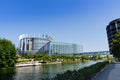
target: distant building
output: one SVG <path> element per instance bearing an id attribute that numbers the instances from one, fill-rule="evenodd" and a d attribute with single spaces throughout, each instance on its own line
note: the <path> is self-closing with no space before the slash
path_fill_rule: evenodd
<path id="1" fill-rule="evenodd" d="M 73 54 L 76 56 L 105 56 L 110 55 L 110 52 L 108 51 L 96 51 L 94 52 L 84 52 L 77 54 Z"/>
<path id="2" fill-rule="evenodd" d="M 83 49 L 81 45 L 70 43 L 56 42 L 53 41 L 53 38 L 47 35 L 46 36 L 42 35 L 42 38 L 38 37 L 25 35 L 23 34 L 24 35 L 20 35 L 19 39 L 20 43 L 20 47 L 19 48 L 20 54 L 24 54 L 29 53 L 33 54 L 37 53 L 41 54 L 39 53 L 47 53 L 48 55 L 59 54 L 68 55 L 72 55 L 76 53 L 80 53 L 83 52 Z"/>
<path id="3" fill-rule="evenodd" d="M 120 30 L 120 18 L 116 19 L 110 22 L 108 26 L 106 27 L 107 35 L 108 39 L 109 49 L 111 52 L 112 44 L 112 40 L 114 40 L 116 32 L 119 32 Z"/>
<path id="4" fill-rule="evenodd" d="M 49 55 L 57 54 L 70 55 L 68 56 L 76 54 L 83 52 L 83 49 L 81 45 L 71 43 L 57 42 L 50 42 L 46 44 L 46 45 L 39 50 L 42 52 L 50 54 Z"/>

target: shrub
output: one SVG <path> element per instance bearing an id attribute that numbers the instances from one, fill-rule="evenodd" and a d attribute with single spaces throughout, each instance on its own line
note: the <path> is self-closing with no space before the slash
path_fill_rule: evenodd
<path id="1" fill-rule="evenodd" d="M 16 56 L 16 51 L 15 47 L 12 43 L 11 41 L 5 39 L 1 39 L 0 37 L 0 68 L 5 68 L 14 67 L 17 59 Z"/>
<path id="2" fill-rule="evenodd" d="M 77 70 L 79 71 L 73 70 L 75 71 L 69 71 L 69 70 L 66 72 L 62 74 L 57 74 L 54 78 L 48 79 L 46 80 L 91 80 L 96 74 L 97 73 L 109 63 L 107 62 L 99 62 L 95 64 L 88 67 L 84 67 L 84 68 Z"/>

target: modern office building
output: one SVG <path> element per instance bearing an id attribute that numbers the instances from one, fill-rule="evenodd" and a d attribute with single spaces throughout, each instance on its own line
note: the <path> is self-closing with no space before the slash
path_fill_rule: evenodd
<path id="1" fill-rule="evenodd" d="M 83 52 L 83 49 L 81 45 L 71 43 L 59 42 L 49 42 L 49 43 L 45 45 L 45 46 L 40 49 L 41 52 L 48 53 L 49 55 L 58 54 L 68 55 L 72 55 L 77 54 Z"/>
<path id="2" fill-rule="evenodd" d="M 116 32 L 119 32 L 120 30 L 120 18 L 116 19 L 110 22 L 108 26 L 106 27 L 107 35 L 108 39 L 109 49 L 111 52 L 112 44 L 112 40 L 114 40 Z"/>
<path id="3" fill-rule="evenodd" d="M 20 52 L 21 54 L 32 53 L 32 54 L 39 53 L 39 54 L 42 53 L 47 53 L 48 55 L 59 54 L 68 55 L 72 55 L 76 53 L 81 53 L 83 50 L 82 46 L 77 44 L 70 43 L 60 42 L 54 42 L 52 37 L 48 36 L 42 36 L 42 38 L 38 37 L 25 35 L 23 34 L 24 35 L 20 35 L 19 39 L 20 43 L 20 48 L 19 46 Z"/>
<path id="4" fill-rule="evenodd" d="M 29 53 L 33 53 L 31 54 L 36 53 L 37 53 L 39 49 L 40 49 L 49 42 L 51 42 L 53 40 L 52 37 L 48 36 L 40 38 L 41 37 L 30 36 L 23 34 L 24 35 L 20 35 L 19 39 L 20 43 L 20 47 L 18 48 L 21 50 L 19 50 L 21 54 Z"/>

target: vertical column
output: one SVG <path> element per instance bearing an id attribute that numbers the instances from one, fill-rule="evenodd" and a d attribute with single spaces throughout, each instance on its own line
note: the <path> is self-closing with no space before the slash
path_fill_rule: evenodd
<path id="1" fill-rule="evenodd" d="M 23 46 L 24 42 L 22 38 L 21 40 L 21 51 L 25 50 L 24 49 L 24 44 Z"/>
<path id="2" fill-rule="evenodd" d="M 32 39 L 30 39 L 29 44 L 29 50 L 32 50 Z"/>
<path id="3" fill-rule="evenodd" d="M 24 49 L 23 48 L 23 39 L 20 39 L 20 51 L 21 55 Z"/>
<path id="4" fill-rule="evenodd" d="M 118 33 L 118 28 L 116 20 L 115 23 L 116 30 Z"/>
<path id="5" fill-rule="evenodd" d="M 20 41 L 19 48 L 21 52 L 22 48 L 21 49 L 22 45 L 21 46 L 22 42 L 21 44 L 22 39 L 20 39 Z"/>
<path id="6" fill-rule="evenodd" d="M 26 38 L 24 39 L 25 45 L 24 43 L 25 48 L 24 46 L 24 51 L 26 51 L 26 46 L 27 48 L 26 44 L 27 46 Z"/>

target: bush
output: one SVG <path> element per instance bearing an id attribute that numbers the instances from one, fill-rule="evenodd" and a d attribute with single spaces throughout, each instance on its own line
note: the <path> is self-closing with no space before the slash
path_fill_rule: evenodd
<path id="1" fill-rule="evenodd" d="M 47 79 L 50 80 L 91 80 L 96 74 L 97 73 L 109 63 L 107 62 L 99 62 L 95 64 L 88 67 L 84 67 L 83 69 L 79 69 L 78 71 L 74 70 L 75 71 L 68 71 L 62 74 L 57 74 L 56 77 L 55 77 L 51 79 Z"/>
<path id="2" fill-rule="evenodd" d="M 16 69 L 14 68 L 4 68 L 0 69 L 0 80 L 13 80 L 13 76 L 15 75 Z"/>
<path id="3" fill-rule="evenodd" d="M 11 41 L 5 39 L 1 39 L 0 37 L 0 68 L 5 68 L 14 67 L 17 59 L 16 56 L 16 51 L 15 47 L 12 43 Z"/>

